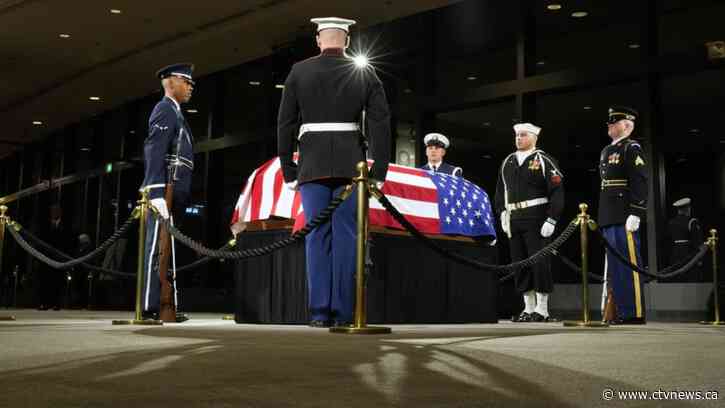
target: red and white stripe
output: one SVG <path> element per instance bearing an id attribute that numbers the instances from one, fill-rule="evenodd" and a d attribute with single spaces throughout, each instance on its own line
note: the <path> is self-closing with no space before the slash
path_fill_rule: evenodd
<path id="1" fill-rule="evenodd" d="M 305 221 L 299 192 L 288 189 L 284 184 L 279 158 L 275 158 L 265 163 L 251 174 L 236 204 L 231 224 L 243 223 L 277 217 L 296 219 L 295 230 L 302 227 Z M 383 192 L 398 210 L 423 233 L 440 234 L 437 188 L 425 170 L 390 164 L 383 188 Z M 403 229 L 383 208 L 374 197 L 370 202 L 370 223 L 373 225 Z"/>

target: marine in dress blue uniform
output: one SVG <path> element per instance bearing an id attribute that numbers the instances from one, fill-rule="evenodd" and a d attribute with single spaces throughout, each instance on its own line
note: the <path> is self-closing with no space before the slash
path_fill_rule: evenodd
<path id="1" fill-rule="evenodd" d="M 422 169 L 452 175 L 459 177 L 463 177 L 463 171 L 461 167 L 456 167 L 442 161 L 442 160 L 450 146 L 450 141 L 446 136 L 439 133 L 429 133 L 424 138 L 423 142 L 426 147 L 426 155 L 428 158 L 428 162 L 420 168 Z"/>
<path id="2" fill-rule="evenodd" d="M 310 20 L 317 25 L 317 42 L 322 54 L 295 64 L 285 82 L 278 118 L 278 148 L 284 179 L 289 188 L 299 188 L 306 219 L 312 219 L 338 195 L 356 174 L 355 167 L 358 162 L 366 159 L 365 150 L 366 141 L 374 163 L 369 177 L 381 181 L 385 179 L 390 153 L 390 115 L 382 84 L 371 66 L 356 66 L 344 52 L 349 36 L 349 27 L 355 21 L 331 17 Z M 354 293 L 356 209 L 354 195 L 336 209 L 330 222 L 319 226 L 306 236 L 306 261 L 310 323 L 314 327 L 349 324 L 353 319 Z M 296 164 L 293 160 L 293 153 L 297 145 L 300 157 Z M 366 135 L 361 134 L 360 121 L 364 116 Z"/>
<path id="3" fill-rule="evenodd" d="M 646 215 L 648 193 L 647 174 L 647 166 L 641 145 L 629 137 L 633 131 L 638 114 L 634 109 L 622 106 L 614 106 L 609 109 L 608 130 L 612 143 L 603 149 L 600 156 L 599 172 L 601 177 L 601 185 L 597 220 L 603 234 L 612 245 L 633 264 L 641 266 L 639 229 L 641 221 Z M 613 255 L 607 253 L 605 263 L 605 284 L 611 291 L 616 309 L 616 318 L 608 319 L 610 324 L 645 324 L 645 311 L 643 282 L 639 273 L 626 266 Z M 605 296 L 609 290 L 604 290 Z"/>
<path id="4" fill-rule="evenodd" d="M 495 200 L 496 211 L 500 214 L 502 228 L 509 238 L 511 259 L 514 262 L 528 258 L 542 249 L 548 242 L 562 213 L 564 206 L 564 195 L 563 174 L 556 160 L 545 151 L 535 148 L 541 128 L 530 123 L 518 123 L 514 127 L 517 151 L 506 157 L 501 165 L 498 176 Z M 553 290 L 553 281 L 549 259 L 545 259 L 527 268 L 517 270 L 515 276 L 515 287 L 523 297 L 525 309 L 511 320 L 515 322 L 545 322 L 556 321 L 549 315 L 548 306 L 549 295 Z"/>
<path id="5" fill-rule="evenodd" d="M 150 202 L 162 215 L 178 222 L 190 197 L 192 174 L 194 162 L 192 133 L 179 106 L 190 99 L 194 83 L 192 77 L 194 65 L 183 63 L 164 67 L 157 72 L 157 76 L 162 82 L 166 95 L 155 105 L 148 122 L 148 136 L 144 142 L 144 180 L 140 189 L 148 189 Z M 159 249 L 160 224 L 156 219 L 150 215 L 146 220 L 145 264 L 144 269 L 142 299 L 142 306 L 144 317 L 158 318 L 160 302 Z M 175 281 L 175 254 L 173 237 L 171 240 L 171 257 L 170 264 L 171 276 L 174 292 L 174 303 L 178 309 L 178 298 Z M 173 204 L 170 210 L 165 199 L 169 184 L 173 184 Z M 185 320 L 184 314 L 177 314 L 176 321 Z"/>

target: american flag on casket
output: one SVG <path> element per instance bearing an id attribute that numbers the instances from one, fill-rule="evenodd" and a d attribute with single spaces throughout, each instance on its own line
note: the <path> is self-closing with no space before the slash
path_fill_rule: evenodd
<path id="1" fill-rule="evenodd" d="M 495 238 L 495 225 L 490 201 L 486 192 L 481 188 L 462 178 L 394 164 L 391 162 L 382 191 L 396 208 L 420 231 L 427 234 L 446 234 L 470 236 L 491 236 Z M 288 189 L 284 184 L 279 158 L 274 158 L 265 163 L 250 175 L 235 207 L 231 222 L 233 231 L 241 231 L 244 224 L 276 217 L 295 219 L 295 231 L 305 225 L 305 220 L 299 192 Z M 371 225 L 399 229 L 403 229 L 375 198 L 371 198 L 369 216 Z"/>

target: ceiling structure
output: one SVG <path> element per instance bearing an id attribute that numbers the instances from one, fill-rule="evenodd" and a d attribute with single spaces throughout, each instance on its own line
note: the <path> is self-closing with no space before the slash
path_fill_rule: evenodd
<path id="1" fill-rule="evenodd" d="M 47 136 L 51 132 L 153 92 L 159 87 L 152 73 L 161 66 L 171 62 L 192 61 L 196 64 L 195 76 L 202 76 L 271 54 L 276 49 L 314 31 L 308 20 L 312 17 L 331 15 L 355 18 L 361 28 L 458 2 L 442 0 L 381 0 L 324 2 L 309 0 L 218 0 L 203 2 L 160 0 L 148 3 L 131 0 L 55 1 L 48 0 L 0 0 L 0 122 L 3 126 L 0 136 L 0 159 L 26 144 Z"/>

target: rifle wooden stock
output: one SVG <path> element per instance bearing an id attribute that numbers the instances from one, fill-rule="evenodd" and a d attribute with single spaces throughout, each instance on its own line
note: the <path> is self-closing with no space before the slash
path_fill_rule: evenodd
<path id="1" fill-rule="evenodd" d="M 608 321 L 613 321 L 617 319 L 617 313 L 616 304 L 614 301 L 614 297 L 612 288 L 607 285 L 607 299 L 605 304 L 605 308 L 603 312 L 603 321 L 607 322 Z"/>
<path id="2" fill-rule="evenodd" d="M 165 322 L 176 322 L 176 309 L 173 283 L 169 278 L 168 273 L 172 255 L 171 238 L 168 229 L 162 224 L 159 229 L 159 268 L 160 290 L 160 300 L 159 319 Z M 170 217 L 173 204 L 173 183 L 167 183 L 165 193 L 165 199 Z"/>

